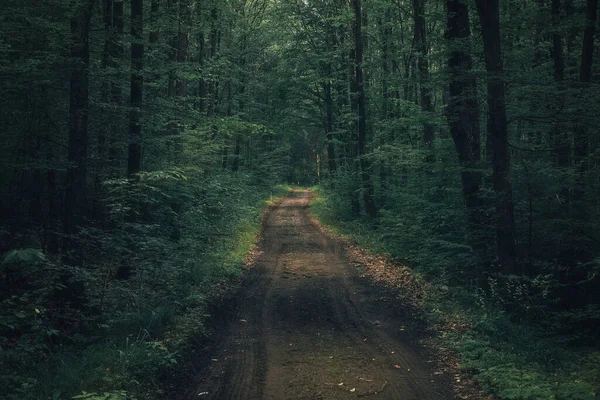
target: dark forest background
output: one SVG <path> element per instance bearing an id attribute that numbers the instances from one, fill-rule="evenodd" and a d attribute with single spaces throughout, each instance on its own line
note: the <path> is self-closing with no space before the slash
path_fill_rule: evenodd
<path id="1" fill-rule="evenodd" d="M 83 398 L 161 397 L 160 375 L 175 365 L 191 338 L 203 336 L 210 305 L 241 272 L 245 254 L 252 249 L 266 202 L 285 192 L 285 185 L 317 186 L 316 215 L 370 247 L 411 265 L 447 295 L 442 299 L 432 296 L 433 311 L 449 304 L 471 314 L 476 323 L 471 337 L 454 338 L 465 364 L 490 392 L 507 399 L 593 399 L 598 383 L 600 316 L 600 179 L 600 36 L 598 0 L 130 0 L 4 0 L 0 12 L 0 254 L 0 386 L 8 399 L 64 399 L 87 391 Z"/>

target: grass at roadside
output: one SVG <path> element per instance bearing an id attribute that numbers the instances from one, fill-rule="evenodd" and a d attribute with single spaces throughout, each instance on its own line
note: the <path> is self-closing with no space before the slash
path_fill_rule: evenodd
<path id="1" fill-rule="evenodd" d="M 178 369 L 184 369 L 190 344 L 199 343 L 210 333 L 210 306 L 226 293 L 234 289 L 257 244 L 264 210 L 289 191 L 289 187 L 257 188 L 248 183 L 236 192 L 208 190 L 205 182 L 200 194 L 194 193 L 198 207 L 189 206 L 179 217 L 180 233 L 177 241 L 163 239 L 140 230 L 140 251 L 137 257 L 139 263 L 135 276 L 126 280 L 112 279 L 104 281 L 104 290 L 100 279 L 88 278 L 88 282 L 97 283 L 98 287 L 87 286 L 86 298 L 103 305 L 104 314 L 76 322 L 80 332 L 57 331 L 50 339 L 55 341 L 39 349 L 38 363 L 30 364 L 33 358 L 18 349 L 35 352 L 37 347 L 24 336 L 0 358 L 0 382 L 4 382 L 6 399 L 60 399 L 114 400 L 163 398 L 163 378 Z M 55 321 L 60 312 L 50 308 L 51 292 L 32 314 L 41 328 Z M 46 260 L 31 267 L 34 274 L 37 269 L 49 270 L 60 267 Z M 91 309 L 70 311 L 74 318 L 87 318 Z M 192 193 L 197 189 L 192 185 L 188 190 Z M 37 341 L 45 339 L 29 334 Z M 95 273 L 95 269 L 89 268 L 87 274 Z"/>
<path id="2" fill-rule="evenodd" d="M 414 305 L 415 311 L 438 333 L 432 343 L 438 349 L 452 349 L 452 353 L 458 355 L 461 364 L 454 367 L 473 376 L 486 393 L 504 399 L 543 400 L 592 400 L 596 399 L 600 377 L 600 352 L 596 349 L 571 347 L 562 344 L 559 337 L 548 335 L 533 324 L 516 323 L 508 312 L 503 311 L 485 294 L 460 286 L 452 286 L 442 279 L 428 281 L 420 273 L 421 263 L 411 263 L 410 273 L 416 278 L 410 280 L 410 285 L 419 284 L 421 294 Z M 362 219 L 338 218 L 337 204 L 329 199 L 326 191 L 318 187 L 312 189 L 315 194 L 311 209 L 313 216 L 331 231 L 376 254 L 392 254 L 388 259 L 403 259 L 402 246 L 384 234 L 385 226 L 380 226 L 376 229 Z M 457 395 L 461 398 L 473 398 L 471 394 L 459 391 L 462 384 L 456 377 Z M 407 280 L 395 280 L 392 284 L 402 286 Z M 401 267 L 400 263 L 390 262 L 390 268 Z M 452 365 L 447 365 L 452 373 Z"/>

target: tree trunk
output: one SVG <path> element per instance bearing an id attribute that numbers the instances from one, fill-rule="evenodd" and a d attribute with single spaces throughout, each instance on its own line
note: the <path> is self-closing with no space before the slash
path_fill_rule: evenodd
<path id="1" fill-rule="evenodd" d="M 413 0 L 414 26 L 414 43 L 416 55 L 416 61 L 419 78 L 418 78 L 420 89 L 420 102 L 421 110 L 427 114 L 433 112 L 433 106 L 431 96 L 431 89 L 429 88 L 428 51 L 428 47 L 426 35 L 425 10 L 425 0 Z M 434 160 L 432 149 L 434 138 L 434 126 L 429 122 L 430 118 L 426 116 L 426 120 L 423 124 L 423 141 L 427 149 L 430 153 L 427 157 L 428 161 L 433 162 Z"/>
<path id="2" fill-rule="evenodd" d="M 594 49 L 594 37 L 595 33 L 598 9 L 598 0 L 587 0 L 585 16 L 586 20 L 583 39 L 579 75 L 579 79 L 583 91 L 587 89 L 592 79 L 592 68 Z M 585 195 L 585 173 L 587 168 L 589 144 L 588 129 L 585 122 L 579 122 L 575 128 L 574 141 L 574 161 L 578 170 L 575 186 L 575 197 L 582 200 Z"/>
<path id="3" fill-rule="evenodd" d="M 516 233 L 514 215 L 514 206 L 512 198 L 512 187 L 510 179 L 510 156 L 508 142 L 505 96 L 499 15 L 499 0 L 476 0 L 477 7 L 480 19 L 487 74 L 488 112 L 488 135 L 492 152 L 493 176 L 493 184 L 496 195 L 497 233 L 498 257 L 502 272 L 506 274 L 517 274 L 516 245 Z"/>
<path id="4" fill-rule="evenodd" d="M 177 62 L 179 65 L 188 61 L 190 31 L 192 23 L 192 5 L 189 0 L 179 0 L 179 8 L 180 6 L 179 16 L 180 20 L 177 38 Z M 176 81 L 176 96 L 181 97 L 186 96 L 187 88 L 186 80 L 178 77 Z"/>
<path id="5" fill-rule="evenodd" d="M 198 82 L 198 99 L 199 97 L 198 105 L 198 109 L 200 113 L 204 113 L 206 110 L 206 81 L 202 76 Z M 198 62 L 201 72 L 204 73 L 205 57 L 205 38 L 204 33 L 202 30 L 199 34 Z"/>
<path id="6" fill-rule="evenodd" d="M 330 175 L 334 173 L 336 169 L 335 148 L 334 149 L 333 138 L 334 123 L 333 116 L 333 99 L 332 95 L 331 72 L 331 67 L 329 63 L 329 73 L 327 79 L 327 81 L 324 85 L 324 99 L 326 111 L 326 130 L 327 146 L 328 168 Z"/>
<path id="7" fill-rule="evenodd" d="M 220 40 L 219 39 L 220 34 L 218 27 L 218 11 L 216 7 L 211 8 L 211 29 L 209 34 L 210 50 L 210 56 L 211 60 L 215 59 L 217 55 Z M 209 100 L 208 109 L 208 116 L 214 116 L 216 113 L 218 99 L 217 95 L 218 87 L 218 82 L 213 79 L 210 79 L 208 87 L 208 96 Z"/>
<path id="8" fill-rule="evenodd" d="M 564 82 L 565 64 L 563 50 L 562 38 L 560 26 L 560 0 L 552 0 L 551 7 L 552 21 L 554 28 L 552 35 L 552 54 L 554 78 L 558 86 L 558 91 L 562 93 L 564 89 L 563 80 Z M 569 139 L 566 127 L 562 124 L 557 122 L 553 122 L 552 127 L 553 151 L 553 162 L 559 167 L 568 167 L 570 162 L 570 150 Z M 560 104 L 557 106 L 561 108 L 564 106 L 564 96 L 561 95 Z"/>
<path id="9" fill-rule="evenodd" d="M 376 217 L 377 211 L 374 199 L 373 186 L 370 174 L 370 163 L 366 157 L 366 99 L 364 86 L 363 65 L 363 45 L 362 22 L 362 9 L 361 0 L 351 0 L 354 12 L 355 60 L 355 73 L 358 119 L 358 154 L 363 193 L 363 198 L 366 214 L 372 218 Z"/>
<path id="10" fill-rule="evenodd" d="M 150 45 L 156 44 L 158 42 L 160 34 L 160 29 L 157 20 L 158 16 L 160 12 L 160 0 L 151 0 L 151 20 L 152 24 L 151 31 L 149 37 L 149 41 Z"/>
<path id="11" fill-rule="evenodd" d="M 88 157 L 88 123 L 89 101 L 89 26 L 93 1 L 86 1 L 78 5 L 70 21 L 71 59 L 69 126 L 68 155 L 69 166 L 67 172 L 66 192 L 64 208 L 63 223 L 65 238 L 63 248 L 66 252 L 71 249 L 72 235 L 76 233 L 78 228 L 84 221 L 86 210 L 86 181 Z"/>
<path id="12" fill-rule="evenodd" d="M 447 0 L 447 37 L 451 50 L 448 63 L 449 69 L 449 85 L 447 115 L 451 135 L 453 139 L 461 168 L 462 191 L 466 209 L 468 236 L 469 243 L 480 260 L 483 252 L 487 248 L 485 240 L 481 235 L 483 216 L 483 204 L 480 192 L 482 182 L 481 163 L 480 119 L 477 98 L 477 84 L 476 77 L 472 72 L 472 60 L 470 52 L 469 39 L 471 37 L 468 7 L 464 0 Z M 476 274 L 478 286 L 482 285 L 482 270 L 477 267 Z"/>
<path id="13" fill-rule="evenodd" d="M 141 141 L 142 131 L 141 118 L 143 87 L 143 56 L 144 52 L 143 35 L 143 0 L 132 0 L 131 5 L 131 34 L 132 38 L 131 53 L 130 112 L 128 159 L 127 176 L 133 181 L 138 181 L 138 173 L 141 171 Z"/>

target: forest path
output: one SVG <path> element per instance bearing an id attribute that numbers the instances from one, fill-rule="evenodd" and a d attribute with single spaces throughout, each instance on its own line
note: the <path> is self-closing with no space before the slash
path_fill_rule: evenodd
<path id="1" fill-rule="evenodd" d="M 310 196 L 309 191 L 294 191 L 266 216 L 261 255 L 253 269 L 248 272 L 231 314 L 223 317 L 232 319 L 225 331 L 218 334 L 222 339 L 213 352 L 209 364 L 187 398 L 228 400 L 339 399 L 366 398 L 414 400 L 441 400 L 451 398 L 443 378 L 433 374 L 431 366 L 402 336 L 404 322 L 397 312 L 398 306 L 386 301 L 378 287 L 362 277 L 359 269 L 346 261 L 337 241 L 327 237 L 311 219 L 308 211 Z"/>

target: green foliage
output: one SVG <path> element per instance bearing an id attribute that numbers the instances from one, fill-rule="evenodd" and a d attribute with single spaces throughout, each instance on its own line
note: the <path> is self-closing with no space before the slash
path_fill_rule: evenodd
<path id="1" fill-rule="evenodd" d="M 71 399 L 90 400 L 135 400 L 135 398 L 128 396 L 127 391 L 114 391 L 98 393 L 89 393 L 84 391 L 81 395 L 75 396 Z"/>
<path id="2" fill-rule="evenodd" d="M 433 284 L 424 300 L 423 309 L 414 311 L 433 324 L 440 326 L 457 322 L 453 316 L 459 314 L 473 325 L 465 335 L 451 330 L 445 331 L 441 339 L 442 346 L 454 348 L 461 357 L 461 367 L 473 374 L 486 391 L 503 399 L 536 400 L 595 399 L 600 370 L 596 361 L 599 355 L 598 351 L 587 347 L 582 348 L 565 346 L 568 337 L 555 334 L 565 327 L 568 316 L 558 322 L 562 313 L 548 314 L 547 307 L 554 301 L 549 296 L 550 291 L 556 284 L 549 275 L 532 278 L 496 275 L 488 277 L 488 291 L 475 290 L 456 278 L 463 275 L 457 264 L 468 260 L 469 248 L 460 243 L 458 234 L 451 243 L 443 243 L 437 238 L 453 224 L 435 218 L 439 215 L 434 207 L 428 209 L 428 202 L 421 200 L 420 206 L 428 211 L 427 216 L 411 204 L 397 203 L 398 209 L 393 214 L 382 210 L 376 227 L 362 218 L 341 218 L 348 205 L 337 186 L 344 183 L 331 183 L 314 188 L 317 195 L 311 210 L 316 217 L 339 233 L 376 252 L 389 253 L 404 262 L 408 261 Z M 573 321 L 593 321 L 597 316 L 595 309 L 590 309 L 586 315 L 573 315 Z"/>

